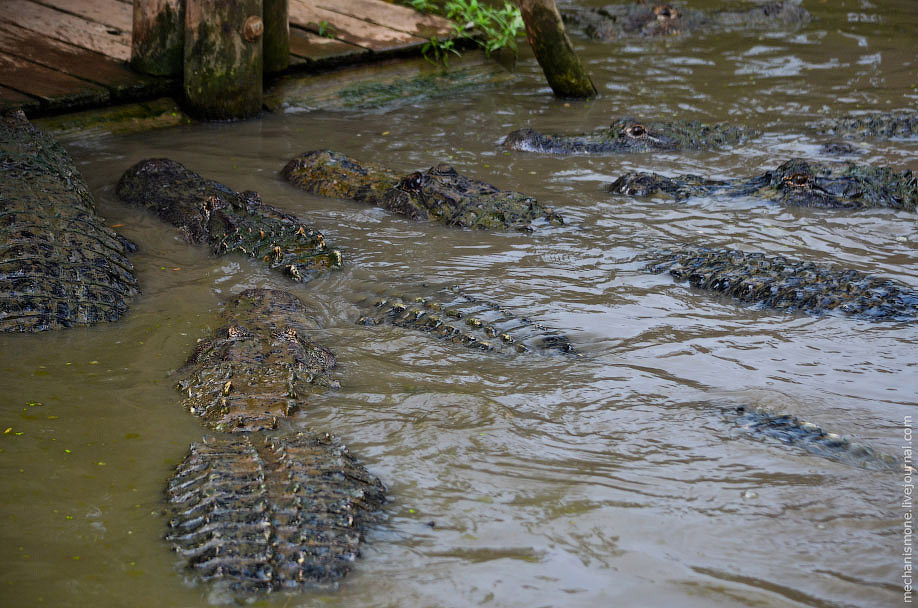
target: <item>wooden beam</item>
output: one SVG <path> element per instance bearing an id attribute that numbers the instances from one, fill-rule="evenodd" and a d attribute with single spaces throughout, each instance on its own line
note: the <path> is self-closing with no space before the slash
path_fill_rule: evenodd
<path id="1" fill-rule="evenodd" d="M 24 59 L 0 52 L 0 83 L 6 87 L 42 99 L 42 107 L 67 108 L 89 103 L 106 103 L 110 97 L 108 90 L 88 82 L 75 78 Z"/>
<path id="2" fill-rule="evenodd" d="M 4 112 L 13 109 L 21 108 L 27 112 L 38 107 L 40 103 L 38 99 L 15 90 L 4 87 L 0 84 L 0 112 Z"/>
<path id="3" fill-rule="evenodd" d="M 134 73 L 122 63 L 101 54 L 46 37 L 39 34 L 8 23 L 0 21 L 0 49 L 7 53 L 64 73 L 76 77 L 104 86 L 112 92 L 114 98 L 120 98 L 138 94 L 160 94 L 165 92 L 171 84 L 162 80 L 147 78 Z"/>
<path id="4" fill-rule="evenodd" d="M 454 31 L 452 22 L 440 16 L 423 14 L 409 8 L 377 0 L 311 0 L 316 7 L 373 23 L 428 39 L 434 36 L 441 38 L 450 36 Z"/>
<path id="5" fill-rule="evenodd" d="M 424 44 L 426 40 L 401 31 L 392 29 L 339 13 L 316 7 L 304 0 L 289 0 L 290 23 L 317 33 L 323 28 L 336 39 L 360 46 L 376 52 L 389 51 Z"/>
<path id="6" fill-rule="evenodd" d="M 127 61 L 130 57 L 130 29 L 123 31 L 78 17 L 26 0 L 1 0 L 0 5 L 0 19 L 53 38 L 84 48 L 95 51 L 122 61 Z"/>
<path id="7" fill-rule="evenodd" d="M 292 55 L 309 60 L 322 61 L 334 58 L 347 59 L 369 54 L 368 49 L 331 38 L 323 37 L 296 27 L 290 29 L 290 51 Z"/>
<path id="8" fill-rule="evenodd" d="M 132 6 L 114 0 L 32 0 L 35 2 L 57 10 L 66 12 L 82 18 L 115 28 L 125 32 L 130 32 L 132 27 Z"/>

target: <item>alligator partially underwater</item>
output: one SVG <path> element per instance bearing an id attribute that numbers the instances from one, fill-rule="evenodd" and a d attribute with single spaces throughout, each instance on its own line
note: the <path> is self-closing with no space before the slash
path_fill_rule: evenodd
<path id="1" fill-rule="evenodd" d="M 170 159 L 148 159 L 135 164 L 124 173 L 117 186 L 117 194 L 124 202 L 148 208 L 164 220 L 181 229 L 189 242 L 209 245 L 213 253 L 220 255 L 234 252 L 258 259 L 296 280 L 307 281 L 318 272 L 341 266 L 341 251 L 328 246 L 323 235 L 293 216 L 263 202 L 257 193 L 250 191 L 238 193 L 218 182 L 206 179 Z"/>
<path id="2" fill-rule="evenodd" d="M 612 4 L 600 8 L 558 7 L 565 24 L 569 30 L 600 41 L 647 38 L 678 37 L 699 34 L 717 34 L 728 31 L 755 31 L 796 28 L 804 26 L 812 20 L 812 16 L 798 2 L 786 1 L 767 2 L 746 9 L 709 11 L 690 8 L 678 5 L 640 1 L 626 4 Z"/>
<path id="3" fill-rule="evenodd" d="M 692 196 L 721 194 L 734 197 L 745 196 L 761 197 L 788 206 L 852 209 L 879 208 L 914 211 L 918 208 L 918 177 L 909 170 L 898 172 L 890 168 L 849 164 L 838 166 L 829 166 L 794 158 L 782 164 L 774 170 L 752 178 L 736 180 L 712 180 L 690 174 L 670 178 L 656 173 L 630 172 L 620 177 L 608 186 L 608 190 L 615 194 L 644 197 L 662 193 L 677 200 L 684 200 Z"/>
<path id="4" fill-rule="evenodd" d="M 55 141 L 35 128 L 20 110 L 0 117 L 0 278 L 0 332 L 35 332 L 118 320 L 139 292 L 132 264 L 127 257 L 135 245 L 114 232 L 95 214 L 93 197 L 68 153 Z"/>
<path id="5" fill-rule="evenodd" d="M 614 119 L 610 126 L 586 134 L 564 135 L 556 134 L 550 135 L 528 128 L 513 131 L 506 136 L 502 145 L 509 150 L 558 154 L 607 154 L 658 151 L 703 150 L 718 148 L 738 143 L 757 133 L 742 128 L 725 124 L 708 125 L 697 121 L 643 121 L 628 116 Z"/>
<path id="6" fill-rule="evenodd" d="M 918 137 L 918 110 L 899 110 L 888 112 L 871 112 L 824 120 L 817 124 L 820 133 L 854 139 L 902 139 Z"/>
<path id="7" fill-rule="evenodd" d="M 817 314 L 836 311 L 863 319 L 913 322 L 918 320 L 918 290 L 900 282 L 870 275 L 853 270 L 777 256 L 726 249 L 694 248 L 686 247 L 673 252 L 662 252 L 650 258 L 644 270 L 654 273 L 667 272 L 677 280 L 686 280 L 694 287 L 723 294 L 744 303 L 770 309 Z"/>
<path id="8" fill-rule="evenodd" d="M 177 388 L 185 394 L 184 406 L 221 434 L 192 445 L 189 453 L 167 484 L 169 532 L 166 538 L 198 577 L 241 594 L 332 585 L 351 570 L 365 532 L 386 499 L 382 483 L 359 464 L 337 440 L 328 435 L 293 432 L 289 418 L 306 405 L 310 394 L 319 388 L 337 385 L 329 373 L 335 362 L 334 354 L 309 340 L 305 324 L 306 312 L 303 302 L 288 292 L 255 288 L 241 293 L 222 312 L 222 326 L 200 344 L 180 372 Z"/>
<path id="9" fill-rule="evenodd" d="M 350 199 L 371 204 L 416 220 L 428 220 L 465 228 L 531 230 L 533 221 L 541 220 L 557 224 L 564 223 L 560 215 L 540 204 L 536 199 L 517 192 L 502 190 L 492 185 L 461 175 L 451 165 L 440 164 L 423 171 L 401 175 L 375 163 L 362 163 L 343 154 L 327 150 L 317 150 L 304 153 L 291 160 L 284 168 L 282 174 L 291 183 L 310 193 L 330 197 Z"/>

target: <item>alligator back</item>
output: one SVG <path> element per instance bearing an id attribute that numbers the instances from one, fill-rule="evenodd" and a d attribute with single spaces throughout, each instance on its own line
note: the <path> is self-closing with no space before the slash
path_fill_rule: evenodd
<path id="1" fill-rule="evenodd" d="M 384 501 L 384 486 L 349 455 L 346 449 L 328 435 L 300 434 L 262 439 L 241 435 L 195 443 L 167 485 L 169 528 L 167 539 L 204 581 L 224 581 L 236 593 L 293 589 L 333 582 L 347 574 L 359 552 L 359 544 L 364 530 Z"/>
<path id="2" fill-rule="evenodd" d="M 909 138 L 918 137 L 918 110 L 898 110 L 900 111 L 851 115 L 836 119 L 830 119 L 822 122 L 819 129 L 821 133 L 861 139 L 875 138 L 880 139 Z"/>
<path id="3" fill-rule="evenodd" d="M 139 292 L 132 265 L 125 255 L 135 247 L 108 228 L 94 212 L 94 202 L 86 184 L 65 150 L 51 138 L 38 131 L 20 110 L 0 118 L 0 166 L 4 180 L 0 189 L 0 332 L 33 332 L 117 320 L 127 310 L 129 303 Z"/>
<path id="4" fill-rule="evenodd" d="M 743 302 L 786 311 L 799 311 L 817 314 L 833 310 L 859 317 L 874 320 L 915 321 L 918 317 L 918 291 L 898 282 L 864 274 L 855 270 L 835 268 L 811 262 L 803 262 L 783 257 L 725 249 L 689 248 L 662 254 L 651 261 L 644 269 L 654 273 L 667 272 L 678 280 L 687 280 L 692 286 L 724 294 Z"/>
<path id="5" fill-rule="evenodd" d="M 416 296 L 405 293 L 371 300 L 373 311 L 357 320 L 359 324 L 374 325 L 386 323 L 396 326 L 424 331 L 441 339 L 477 349 L 517 352 L 528 352 L 534 350 L 553 350 L 565 353 L 575 353 L 574 348 L 566 336 L 528 318 L 516 316 L 498 304 L 463 293 L 458 287 L 448 287 L 437 290 L 416 290 Z"/>
<path id="6" fill-rule="evenodd" d="M 168 159 L 149 159 L 136 164 L 125 172 L 118 183 L 117 194 L 123 201 L 148 208 L 164 220 L 182 229 L 189 241 L 199 244 L 208 244 L 215 255 L 237 252 L 257 259 L 297 280 L 307 280 L 320 270 L 341 267 L 341 252 L 327 246 L 324 235 L 301 222 L 297 218 L 263 202 L 258 194 L 250 191 L 238 193 L 215 181 L 205 179 L 176 162 Z"/>
<path id="7" fill-rule="evenodd" d="M 306 312 L 303 303 L 289 292 L 253 288 L 242 293 L 229 304 L 221 315 L 222 326 L 210 337 L 200 342 L 180 373 L 182 378 L 176 386 L 185 394 L 184 405 L 189 411 L 201 417 L 214 430 L 232 432 L 273 429 L 277 423 L 299 409 L 306 395 L 322 388 L 335 388 L 339 384 L 328 375 L 335 364 L 335 357 L 331 352 L 309 340 L 304 322 Z"/>
<path id="8" fill-rule="evenodd" d="M 489 184 L 463 176 L 449 165 L 441 164 L 422 172 L 416 172 L 400 177 L 388 169 L 372 163 L 362 163 L 343 154 L 327 150 L 317 150 L 301 154 L 289 162 L 281 172 L 287 180 L 303 190 L 318 195 L 352 199 L 374 205 L 415 220 L 436 221 L 447 225 L 470 228 L 531 230 L 531 222 L 541 219 L 558 224 L 563 223 L 561 216 L 540 204 L 536 199 L 514 191 L 502 190 Z"/>

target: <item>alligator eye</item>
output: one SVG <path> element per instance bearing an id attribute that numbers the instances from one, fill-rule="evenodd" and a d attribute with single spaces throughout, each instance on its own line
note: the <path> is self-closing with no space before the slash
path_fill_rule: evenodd
<path id="1" fill-rule="evenodd" d="M 809 175 L 804 173 L 796 173 L 784 179 L 786 184 L 795 187 L 803 187 L 808 185 L 810 181 Z"/>
<path id="2" fill-rule="evenodd" d="M 423 176 L 421 172 L 416 172 L 406 177 L 403 181 L 403 187 L 410 190 L 420 190 L 423 184 Z"/>
<path id="3" fill-rule="evenodd" d="M 630 126 L 625 129 L 625 134 L 633 138 L 639 138 L 643 137 L 647 135 L 647 131 L 644 126 L 639 124 L 635 124 Z"/>
<path id="4" fill-rule="evenodd" d="M 675 9 L 668 5 L 658 5 L 654 7 L 653 11 L 656 16 L 658 20 L 663 20 L 674 19 L 679 16 L 679 12 Z"/>

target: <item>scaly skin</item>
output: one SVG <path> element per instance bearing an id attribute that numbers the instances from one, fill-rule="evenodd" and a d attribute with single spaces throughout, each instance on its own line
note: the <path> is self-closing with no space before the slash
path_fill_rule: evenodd
<path id="1" fill-rule="evenodd" d="M 554 350 L 565 353 L 574 353 L 574 347 L 565 336 L 529 319 L 516 316 L 497 304 L 464 294 L 454 287 L 433 291 L 425 290 L 422 295 L 412 296 L 405 294 L 375 300 L 373 313 L 359 318 L 358 323 L 366 325 L 376 325 L 388 323 L 398 327 L 417 329 L 444 340 L 487 351 L 502 351 L 529 352 L 533 350 Z"/>
<path id="2" fill-rule="evenodd" d="M 441 164 L 424 171 L 400 176 L 383 167 L 370 163 L 363 163 L 339 153 L 326 150 L 318 150 L 305 153 L 291 160 L 283 170 L 284 177 L 293 184 L 310 193 L 339 198 L 348 198 L 374 205 L 416 220 L 438 221 L 447 225 L 470 228 L 531 230 L 531 222 L 541 219 L 554 223 L 563 223 L 561 216 L 538 203 L 535 199 L 516 192 L 503 190 L 482 182 L 460 175 L 449 165 Z"/>
<path id="3" fill-rule="evenodd" d="M 65 150 L 52 139 L 36 129 L 20 110 L 0 118 L 0 332 L 35 332 L 118 320 L 139 291 L 131 262 L 125 257 L 135 246 L 106 227 L 94 211 L 94 201 L 82 177 Z"/>
<path id="4" fill-rule="evenodd" d="M 853 209 L 880 208 L 914 211 L 918 208 L 918 178 L 909 170 L 897 172 L 887 167 L 876 167 L 851 164 L 838 168 L 813 163 L 800 159 L 791 159 L 778 167 L 757 177 L 744 180 L 716 181 L 689 174 L 671 178 L 654 173 L 640 172 L 627 173 L 608 186 L 611 193 L 644 197 L 663 192 L 679 201 L 693 196 L 723 193 L 728 196 L 752 196 L 765 198 L 786 206 Z"/>
<path id="5" fill-rule="evenodd" d="M 820 126 L 820 133 L 858 139 L 889 139 L 918 137 L 918 110 L 900 110 L 898 111 L 851 115 L 840 118 L 823 121 Z"/>
<path id="6" fill-rule="evenodd" d="M 714 34 L 727 31 L 742 30 L 747 31 L 795 28 L 807 24 L 813 17 L 796 2 L 772 2 L 742 10 L 704 11 L 661 3 L 635 2 L 628 4 L 607 5 L 601 8 L 587 8 L 565 7 L 560 12 L 568 29 L 601 41 L 642 38 L 678 37 L 696 34 Z"/>
<path id="7" fill-rule="evenodd" d="M 528 128 L 518 130 L 508 134 L 503 143 L 504 147 L 511 150 L 557 154 L 611 154 L 655 151 L 700 150 L 718 148 L 737 143 L 755 133 L 745 131 L 741 128 L 722 124 L 708 125 L 695 121 L 643 121 L 628 117 L 622 117 L 613 121 L 609 127 L 586 134 L 572 135 L 547 135 Z"/>
<path id="8" fill-rule="evenodd" d="M 168 159 L 149 159 L 136 164 L 125 172 L 118 183 L 117 194 L 124 202 L 148 208 L 164 220 L 182 229 L 189 241 L 198 244 L 208 244 L 215 255 L 237 252 L 260 260 L 296 280 L 306 281 L 320 271 L 341 266 L 341 251 L 328 247 L 322 234 L 301 222 L 295 217 L 262 202 L 258 194 L 250 191 L 238 193 L 215 181 L 205 179 L 176 162 Z"/>
<path id="9" fill-rule="evenodd" d="M 912 321 L 918 320 L 918 291 L 899 282 L 863 274 L 855 270 L 847 270 L 810 262 L 803 262 L 783 257 L 724 249 L 687 248 L 660 254 L 651 259 L 644 270 L 655 273 L 667 272 L 677 280 L 686 280 L 694 287 L 727 295 L 741 302 L 779 310 L 817 314 L 833 311 L 871 320 Z"/>
<path id="10" fill-rule="evenodd" d="M 384 486 L 358 463 L 332 437 L 301 433 L 267 436 L 253 431 L 271 430 L 306 404 L 308 396 L 320 387 L 337 387 L 328 372 L 334 364 L 334 354 L 308 340 L 304 304 L 288 292 L 253 288 L 240 294 L 222 313 L 223 326 L 201 342 L 183 369 L 177 386 L 186 396 L 183 404 L 215 430 L 230 433 L 195 443 L 168 483 L 169 542 L 203 581 L 212 581 L 240 594 L 310 587 L 332 583 L 347 574 L 358 554 L 363 531 L 384 501 Z"/>

